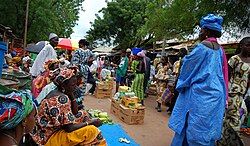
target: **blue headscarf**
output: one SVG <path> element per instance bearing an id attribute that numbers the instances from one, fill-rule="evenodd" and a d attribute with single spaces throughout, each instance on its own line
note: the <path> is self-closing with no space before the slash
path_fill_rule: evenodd
<path id="1" fill-rule="evenodd" d="M 209 14 L 203 17 L 202 18 L 200 21 L 200 27 L 202 28 L 206 28 L 220 32 L 222 31 L 222 28 L 223 18 L 220 16 L 212 14 Z"/>
<path id="2" fill-rule="evenodd" d="M 132 53 L 133 55 L 137 55 L 138 53 L 142 51 L 142 49 L 140 48 L 134 47 L 136 48 L 132 48 Z"/>

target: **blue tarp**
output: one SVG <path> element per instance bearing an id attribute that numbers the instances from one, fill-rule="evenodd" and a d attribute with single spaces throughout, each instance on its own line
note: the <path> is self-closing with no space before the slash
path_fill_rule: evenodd
<path id="1" fill-rule="evenodd" d="M 103 137 L 106 139 L 108 146 L 139 146 L 139 144 L 138 144 L 126 133 L 121 126 L 122 125 L 116 124 L 112 124 L 114 125 L 103 125 L 100 127 L 99 128 L 102 132 Z M 119 138 L 125 138 L 130 141 L 130 144 L 122 143 L 119 142 Z"/>

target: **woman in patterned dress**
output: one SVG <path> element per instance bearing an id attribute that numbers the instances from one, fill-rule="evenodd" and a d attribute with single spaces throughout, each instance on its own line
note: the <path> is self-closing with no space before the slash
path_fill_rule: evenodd
<path id="1" fill-rule="evenodd" d="M 223 127 L 224 128 L 223 133 L 223 137 L 221 141 L 220 141 L 218 145 L 229 146 L 236 146 L 243 145 L 243 143 L 240 137 L 239 133 L 241 124 L 240 119 L 240 111 L 239 111 L 243 101 L 243 98 L 247 91 L 248 87 L 248 83 L 250 68 L 250 37 L 245 37 L 240 41 L 239 45 L 240 53 L 230 58 L 228 62 L 229 66 L 229 76 L 230 80 L 229 85 L 229 92 L 228 107 L 226 111 L 226 114 Z"/>
<path id="2" fill-rule="evenodd" d="M 96 145 L 101 146 L 106 145 L 106 143 L 97 127 L 101 126 L 101 121 L 98 119 L 89 119 L 88 115 L 86 112 L 78 110 L 78 105 L 74 96 L 74 91 L 75 93 L 77 79 L 76 74 L 76 69 L 67 68 L 60 71 L 59 75 L 57 75 L 54 81 L 55 85 L 58 86 L 56 90 L 50 92 L 42 101 L 36 119 L 36 124 L 33 130 L 32 135 L 33 140 L 39 145 L 52 146 L 64 146 L 85 145 L 89 146 Z"/>
<path id="3" fill-rule="evenodd" d="M 84 39 L 81 39 L 79 42 L 79 49 L 73 54 L 71 63 L 77 66 L 79 66 L 78 67 L 80 71 L 81 76 L 82 74 L 82 96 L 79 98 L 77 98 L 77 102 L 80 106 L 82 103 L 83 95 L 84 95 L 86 91 L 86 87 L 88 75 L 89 69 L 88 63 L 93 62 L 94 60 L 94 55 L 91 50 L 90 50 L 86 47 L 90 44 Z"/>

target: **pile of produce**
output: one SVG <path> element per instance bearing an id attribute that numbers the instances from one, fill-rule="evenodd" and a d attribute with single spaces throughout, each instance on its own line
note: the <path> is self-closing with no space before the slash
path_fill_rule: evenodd
<path id="1" fill-rule="evenodd" d="M 133 93 L 130 88 L 126 86 L 121 86 L 120 85 L 119 90 L 114 96 L 113 99 L 120 102 L 125 106 L 131 109 L 138 109 L 143 105 L 139 104 L 139 100 L 137 96 L 136 98 L 134 91 Z"/>
<path id="2" fill-rule="evenodd" d="M 97 109 L 93 110 L 95 109 L 92 109 L 88 110 L 88 112 L 92 118 L 99 118 L 102 122 L 104 124 L 113 124 L 113 122 L 111 118 L 109 117 L 107 112 L 104 112 L 100 110 L 95 110 Z"/>

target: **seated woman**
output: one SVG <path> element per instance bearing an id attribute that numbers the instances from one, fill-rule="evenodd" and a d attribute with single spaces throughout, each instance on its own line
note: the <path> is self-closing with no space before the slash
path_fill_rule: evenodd
<path id="1" fill-rule="evenodd" d="M 32 97 L 30 91 L 18 91 L 12 90 L 4 86 L 0 85 L 0 139 L 0 145 L 3 146 L 16 146 L 20 144 L 20 142 L 23 143 L 27 142 L 27 138 L 26 138 L 25 134 L 31 132 L 35 124 L 35 118 L 34 118 L 36 114 L 35 101 Z"/>
<path id="2" fill-rule="evenodd" d="M 32 93 L 35 98 L 37 98 L 40 93 L 45 86 L 51 82 L 50 79 L 50 72 L 58 68 L 59 68 L 59 61 L 56 59 L 53 59 L 46 61 L 44 65 L 44 67 L 45 71 L 40 75 L 35 78 L 32 82 Z"/>
<path id="3" fill-rule="evenodd" d="M 41 102 L 40 108 L 37 115 L 36 120 L 36 124 L 34 129 L 32 133 L 33 140 L 39 145 L 52 146 L 61 146 L 90 145 L 106 145 L 106 143 L 97 127 L 101 126 L 101 121 L 98 119 L 89 119 L 87 115 L 82 112 L 78 111 L 78 106 L 76 101 L 75 94 L 77 79 L 77 73 L 76 69 L 70 68 L 66 68 L 61 70 L 59 74 L 55 78 L 54 82 L 57 87 L 57 89 L 49 93 Z"/>

